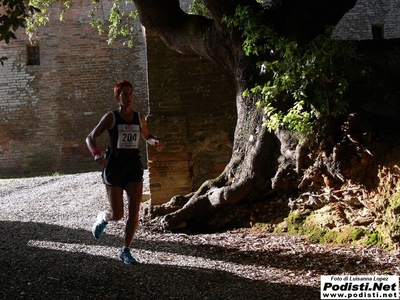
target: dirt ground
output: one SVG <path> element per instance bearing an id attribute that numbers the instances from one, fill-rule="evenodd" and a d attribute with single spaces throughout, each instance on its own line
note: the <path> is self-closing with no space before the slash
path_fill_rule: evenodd
<path id="1" fill-rule="evenodd" d="M 192 235 L 155 232 L 141 225 L 132 247 L 132 253 L 140 263 L 136 265 L 124 265 L 118 258 L 118 252 L 122 244 L 124 221 L 109 224 L 105 235 L 96 241 L 91 234 L 91 227 L 96 218 L 97 212 L 107 207 L 105 191 L 98 172 L 71 175 L 17 179 L 0 179 L 0 299 L 217 299 L 320 299 L 320 275 L 365 274 L 400 275 L 400 254 L 371 246 L 362 247 L 313 244 L 300 237 L 259 232 L 251 229 L 240 229 L 221 233 Z"/>

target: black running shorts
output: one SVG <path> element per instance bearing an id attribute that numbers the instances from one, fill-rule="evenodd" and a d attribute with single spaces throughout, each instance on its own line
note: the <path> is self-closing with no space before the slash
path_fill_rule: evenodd
<path id="1" fill-rule="evenodd" d="M 111 156 L 107 165 L 103 169 L 102 175 L 103 183 L 107 185 L 120 187 L 124 189 L 128 183 L 137 182 L 143 182 L 143 166 L 139 158 L 141 157 L 128 157 L 130 158 L 123 157 L 123 158 Z"/>

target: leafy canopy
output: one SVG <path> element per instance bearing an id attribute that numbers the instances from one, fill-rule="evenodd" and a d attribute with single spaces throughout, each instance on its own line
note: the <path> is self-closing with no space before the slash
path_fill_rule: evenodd
<path id="1" fill-rule="evenodd" d="M 26 7 L 23 0 L 3 0 L 0 4 L 0 41 L 4 41 L 8 44 L 11 39 L 16 39 L 15 32 L 20 28 L 26 28 L 26 19 L 29 14 L 33 13 L 37 9 L 31 6 Z M 3 65 L 7 57 L 1 55 L 0 59 L 0 63 Z"/>
<path id="2" fill-rule="evenodd" d="M 48 19 L 47 10 L 50 5 L 61 1 L 55 0 L 30 0 L 27 6 L 24 0 L 3 0 L 0 4 L 0 40 L 9 43 L 11 39 L 16 39 L 15 32 L 20 28 L 25 28 L 32 42 L 38 27 L 47 23 Z M 71 0 L 65 0 L 60 2 L 63 3 L 65 9 L 61 13 L 60 17 L 62 20 L 66 9 L 70 8 L 71 4 Z"/>
<path id="3" fill-rule="evenodd" d="M 112 0 L 112 5 L 110 11 L 109 17 L 106 21 L 103 17 L 103 0 L 93 0 L 93 9 L 88 13 L 91 18 L 91 25 L 96 28 L 97 28 L 100 34 L 107 32 L 108 37 L 107 42 L 110 44 L 116 41 L 117 37 L 123 37 L 125 46 L 132 47 L 134 43 L 134 35 L 135 31 L 134 22 L 138 15 L 136 10 L 134 10 L 132 5 L 133 1 L 131 0 L 127 0 L 124 2 L 117 0 Z M 108 30 L 105 30 L 105 28 L 108 23 Z"/>
<path id="4" fill-rule="evenodd" d="M 7 43 L 9 43 L 10 39 L 16 39 L 15 33 L 17 29 L 21 27 L 25 27 L 25 18 L 29 12 L 25 7 L 23 0 L 5 0 L 0 3 L 0 41 L 4 40 Z"/>
<path id="5" fill-rule="evenodd" d="M 328 28 L 325 34 L 318 37 L 306 46 L 302 48 L 295 42 L 278 35 L 271 26 L 263 21 L 263 11 L 255 13 L 248 7 L 238 6 L 234 15 L 229 17 L 225 16 L 223 20 L 229 27 L 235 27 L 242 30 L 244 39 L 243 46 L 246 55 L 260 57 L 257 63 L 262 81 L 252 88 L 244 92 L 244 96 L 255 96 L 260 100 L 256 103 L 264 112 L 267 117 L 265 124 L 271 132 L 281 126 L 304 136 L 311 132 L 313 121 L 317 118 L 324 115 L 339 114 L 345 112 L 348 106 L 343 97 L 344 93 L 348 86 L 348 82 L 345 76 L 345 60 L 355 59 L 355 49 L 353 44 L 331 39 L 333 28 Z M 290 108 L 283 108 L 285 101 Z"/>
<path id="6" fill-rule="evenodd" d="M 30 42 L 33 43 L 37 40 L 37 32 L 39 27 L 44 25 L 49 22 L 48 11 L 50 6 L 56 3 L 62 3 L 63 7 L 60 16 L 60 20 L 64 20 L 66 11 L 72 7 L 72 0 L 30 0 L 27 7 L 25 0 L 3 0 L 0 4 L 0 41 L 4 40 L 7 44 L 12 39 L 16 39 L 15 32 L 20 28 L 24 28 L 29 37 Z M 93 7 L 88 14 L 92 18 L 91 25 L 98 29 L 100 34 L 107 32 L 108 36 L 108 43 L 112 43 L 120 36 L 125 38 L 125 44 L 129 46 L 133 45 L 134 22 L 131 21 L 137 17 L 137 12 L 133 9 L 132 0 L 121 1 L 117 0 L 112 0 L 112 5 L 109 12 L 109 16 L 106 20 L 103 16 L 103 8 L 108 6 L 109 1 L 103 4 L 103 0 L 92 0 Z"/>
<path id="7" fill-rule="evenodd" d="M 211 19 L 212 17 L 210 13 L 203 3 L 203 0 L 193 0 L 193 1 L 189 9 L 189 14 L 201 15 Z"/>
<path id="8" fill-rule="evenodd" d="M 262 81 L 252 88 L 244 92 L 244 96 L 255 96 L 260 100 L 256 103 L 264 112 L 267 117 L 265 125 L 272 131 L 281 126 L 304 135 L 310 132 L 314 120 L 323 115 L 344 113 L 348 105 L 343 96 L 348 84 L 343 71 L 344 62 L 340 60 L 347 57 L 349 60 L 355 56 L 355 52 L 351 44 L 336 41 L 331 38 L 332 29 L 328 29 L 326 34 L 317 38 L 305 47 L 299 47 L 297 43 L 286 39 L 278 35 L 269 24 L 264 23 L 263 12 L 255 13 L 248 7 L 238 6 L 234 15 L 223 19 L 228 27 L 235 27 L 242 30 L 244 39 L 243 46 L 246 55 L 260 57 L 257 63 Z M 31 42 L 35 42 L 37 28 L 48 22 L 48 8 L 59 0 L 31 0 L 26 8 L 23 0 L 4 0 L 0 5 L 1 12 L 0 19 L 0 39 L 7 43 L 12 39 L 16 39 L 15 32 L 20 27 L 25 28 L 30 38 Z M 104 0 L 93 0 L 93 9 L 88 13 L 92 20 L 91 25 L 97 28 L 100 33 L 108 32 L 108 43 L 112 43 L 119 37 L 123 37 L 127 46 L 133 46 L 134 26 L 137 14 L 132 4 L 132 0 L 121 1 L 113 0 L 108 19 L 103 16 Z M 194 0 L 190 13 L 200 14 L 210 17 L 209 13 L 201 0 Z M 59 19 L 64 20 L 64 12 L 71 7 L 71 0 L 62 0 L 64 7 Z M 286 102 L 288 108 L 282 109 L 282 103 Z M 7 58 L 1 57 L 1 63 Z"/>

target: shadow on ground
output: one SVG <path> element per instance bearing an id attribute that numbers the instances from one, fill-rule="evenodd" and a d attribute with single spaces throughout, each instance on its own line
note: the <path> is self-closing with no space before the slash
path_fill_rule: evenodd
<path id="1" fill-rule="evenodd" d="M 258 280 L 252 280 L 218 270 L 163 265 L 144 263 L 133 266 L 124 265 L 116 259 L 92 254 L 88 251 L 73 252 L 43 248 L 32 246 L 30 241 L 47 241 L 57 243 L 76 244 L 86 246 L 100 245 L 94 240 L 89 231 L 33 222 L 9 222 L 1 221 L 0 226 L 0 299 L 7 299 L 167 299 L 249 299 L 319 299 L 319 289 L 297 285 L 279 284 Z M 249 265 L 259 265 L 277 268 L 299 269 L 298 256 L 278 253 L 262 252 L 242 252 L 217 246 L 192 245 L 161 241 L 148 241 L 139 239 L 134 242 L 134 248 L 151 251 L 161 249 L 168 243 L 168 251 L 183 255 L 194 256 L 221 260 L 221 258 L 238 264 Z M 356 262 L 352 257 L 336 255 L 337 267 L 344 271 L 351 271 L 351 265 Z M 121 243 L 120 237 L 105 235 L 101 241 L 101 246 L 116 247 Z M 317 266 L 322 254 L 310 253 L 302 257 Z M 372 273 L 378 266 L 371 263 L 370 268 L 365 270 Z"/>

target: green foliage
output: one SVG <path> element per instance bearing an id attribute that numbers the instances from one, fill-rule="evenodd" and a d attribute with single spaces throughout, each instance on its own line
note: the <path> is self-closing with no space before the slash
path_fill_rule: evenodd
<path id="1" fill-rule="evenodd" d="M 29 0 L 29 12 L 25 16 L 24 21 L 26 24 L 26 32 L 29 36 L 29 39 L 31 43 L 35 42 L 37 38 L 37 32 L 39 27 L 47 24 L 49 20 L 48 13 L 48 9 L 52 4 L 57 3 L 62 3 L 64 7 L 60 15 L 60 20 L 63 20 L 64 18 L 65 11 L 71 7 L 71 0 L 64 0 L 60 1 L 56 0 Z"/>
<path id="2" fill-rule="evenodd" d="M 136 10 L 129 6 L 132 2 L 132 0 L 128 0 L 123 2 L 118 0 L 113 0 L 108 20 L 103 20 L 103 11 L 102 13 L 103 5 L 102 0 L 93 0 L 93 9 L 89 13 L 91 20 L 90 24 L 94 27 L 97 28 L 100 34 L 105 34 L 105 26 L 108 22 L 108 31 L 107 33 L 108 37 L 107 41 L 109 45 L 110 44 L 116 41 L 120 37 L 122 37 L 124 41 L 124 45 L 129 47 L 133 47 L 134 43 L 134 36 L 135 30 L 134 26 L 135 22 L 134 22 L 138 15 Z"/>
<path id="3" fill-rule="evenodd" d="M 304 135 L 309 134 L 314 120 L 323 115 L 341 114 L 349 107 L 343 96 L 349 84 L 344 76 L 346 62 L 356 57 L 354 44 L 331 40 L 332 28 L 327 29 L 326 34 L 319 36 L 305 47 L 301 47 L 296 43 L 276 34 L 272 27 L 262 21 L 263 12 L 256 14 L 247 7 L 238 6 L 234 16 L 222 18 L 228 27 L 236 27 L 243 31 L 243 48 L 246 55 L 260 57 L 257 66 L 260 71 L 260 76 L 265 80 L 249 90 L 245 91 L 244 96 L 256 96 L 259 100 L 257 104 L 264 112 L 267 117 L 266 125 L 271 132 L 280 126 Z M 287 105 L 290 108 L 282 108 Z"/>
<path id="4" fill-rule="evenodd" d="M 359 240 L 364 236 L 366 235 L 366 231 L 360 228 L 345 227 L 345 228 L 341 230 L 336 238 L 337 239 L 330 242 L 342 244 L 345 243 L 351 243 L 355 241 Z"/>
<path id="5" fill-rule="evenodd" d="M 387 245 L 388 247 L 392 247 L 394 243 L 397 243 L 397 247 L 399 247 L 400 237 L 400 188 L 398 185 L 395 193 L 387 198 L 383 198 L 379 200 L 379 210 L 382 211 L 382 223 L 378 225 L 376 229 L 380 232 L 380 238 L 383 244 Z"/>
<path id="6" fill-rule="evenodd" d="M 12 183 L 17 179 L 11 178 L 9 179 L 0 179 L 0 185 L 7 185 Z"/>
<path id="7" fill-rule="evenodd" d="M 26 1 L 22 0 L 5 0 L 0 3 L 0 41 L 4 41 L 8 44 L 12 39 L 16 39 L 15 32 L 21 28 L 25 28 L 26 32 L 29 36 L 29 39 L 31 43 L 35 42 L 37 35 L 37 27 L 44 25 L 48 22 L 47 8 L 52 4 L 60 1 L 56 0 L 30 0 L 28 5 L 26 5 Z M 71 6 L 70 0 L 61 1 L 64 4 L 66 10 Z M 4 61 L 8 58 L 4 56 L 0 58 L 0 63 L 4 66 Z M 64 10 L 59 17 L 62 19 L 64 14 Z"/>
<path id="8" fill-rule="evenodd" d="M 3 0 L 0 4 L 0 12 L 1 10 L 0 19 L 0 41 L 4 41 L 7 43 L 9 43 L 11 39 L 16 39 L 15 33 L 17 29 L 21 27 L 24 28 L 25 26 L 25 19 L 29 12 L 26 8 L 23 0 Z"/>
<path id="9" fill-rule="evenodd" d="M 367 233 L 368 239 L 365 244 L 368 245 L 380 245 L 382 242 L 381 234 L 377 232 L 372 232 L 374 233 Z"/>
<path id="10" fill-rule="evenodd" d="M 273 230 L 278 233 L 283 231 L 291 234 L 304 236 L 305 237 L 312 242 L 316 243 L 333 244 L 344 244 L 367 245 L 383 245 L 382 234 L 377 231 L 369 231 L 366 227 L 348 226 L 343 226 L 332 229 L 322 227 L 314 218 L 315 214 L 308 212 L 302 213 L 297 211 L 292 213 L 286 218 L 284 223 L 277 227 Z"/>
<path id="11" fill-rule="evenodd" d="M 287 232 L 291 234 L 295 234 L 301 231 L 303 231 L 302 230 L 306 217 L 305 215 L 294 213 L 295 214 L 290 214 L 285 220 L 285 222 L 287 226 Z M 279 232 L 281 229 L 279 228 L 275 231 Z"/>
<path id="12" fill-rule="evenodd" d="M 189 9 L 189 14 L 201 15 L 211 19 L 212 17 L 209 11 L 204 5 L 204 4 L 203 0 L 194 0 Z"/>
<path id="13" fill-rule="evenodd" d="M 345 226 L 341 228 L 337 228 L 330 230 L 323 236 L 322 241 L 323 243 L 342 244 L 350 244 L 371 245 L 382 245 L 382 241 L 381 234 L 378 232 L 368 231 L 366 228 L 360 227 Z"/>
<path id="14" fill-rule="evenodd" d="M 60 20 L 64 20 L 66 11 L 71 8 L 72 0 L 30 0 L 27 7 L 24 0 L 4 0 L 0 5 L 0 9 L 5 12 L 0 15 L 0 41 L 3 40 L 7 43 L 12 39 L 16 39 L 15 32 L 20 27 L 24 28 L 29 36 L 29 40 L 34 43 L 37 37 L 38 28 L 48 23 L 49 19 L 48 12 L 48 8 L 53 4 L 61 2 L 64 7 L 60 14 Z M 132 4 L 132 0 L 123 1 L 113 0 L 108 20 L 104 20 L 103 15 L 103 5 L 102 0 L 93 0 L 93 9 L 88 13 L 92 19 L 91 24 L 98 29 L 100 33 L 104 33 L 106 22 L 108 26 L 108 43 L 113 43 L 119 36 L 124 37 L 126 45 L 131 46 L 133 45 L 134 24 L 133 20 L 137 18 L 137 14 Z M 1 62 L 7 58 L 0 58 Z"/>
<path id="15" fill-rule="evenodd" d="M 15 32 L 20 28 L 26 28 L 26 21 L 28 17 L 39 10 L 33 6 L 26 6 L 24 0 L 3 0 L 0 4 L 0 41 L 3 41 L 8 44 L 12 39 L 16 39 Z M 0 63 L 4 66 L 4 61 L 8 59 L 7 57 L 3 56 L 0 59 Z"/>

